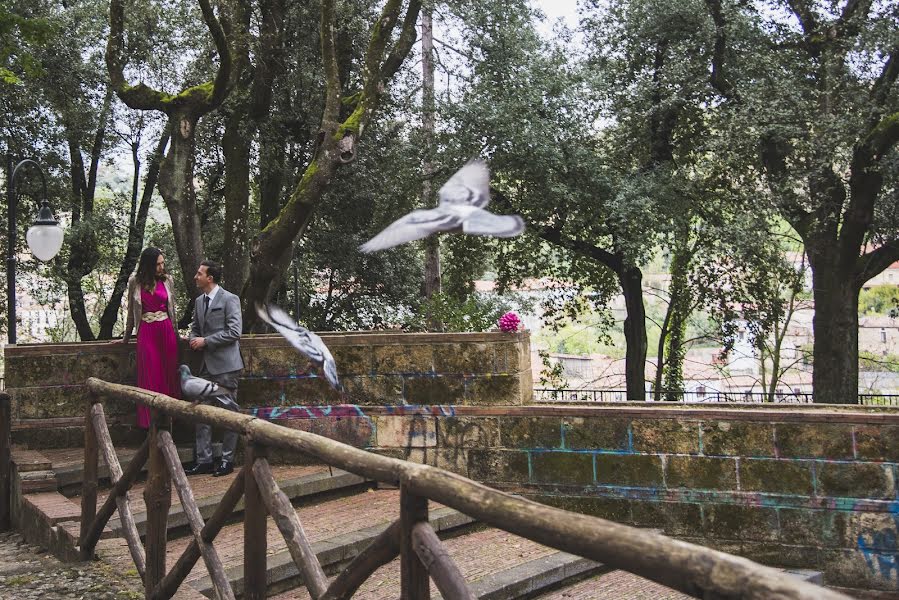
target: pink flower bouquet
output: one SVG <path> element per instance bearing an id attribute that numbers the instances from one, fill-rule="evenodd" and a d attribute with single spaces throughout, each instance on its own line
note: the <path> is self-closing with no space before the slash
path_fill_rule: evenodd
<path id="1" fill-rule="evenodd" d="M 501 316 L 498 321 L 498 325 L 501 331 L 509 333 L 518 331 L 522 325 L 521 320 L 515 312 L 510 311 Z"/>

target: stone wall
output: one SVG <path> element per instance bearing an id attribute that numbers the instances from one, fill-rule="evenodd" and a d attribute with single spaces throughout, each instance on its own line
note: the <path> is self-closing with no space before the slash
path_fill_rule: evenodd
<path id="1" fill-rule="evenodd" d="M 530 403 L 532 395 L 529 334 L 483 333 L 434 334 L 390 333 L 349 333 L 325 333 L 321 334 L 337 362 L 339 375 L 347 390 L 343 396 L 333 391 L 282 337 L 275 335 L 249 335 L 240 340 L 246 367 L 240 383 L 239 400 L 243 407 L 346 403 L 362 405 L 422 404 L 487 405 L 518 405 Z M 43 344 L 8 346 L 4 349 L 6 386 L 11 396 L 14 420 L 46 419 L 79 417 L 84 414 L 85 381 L 90 375 L 112 382 L 133 384 L 135 375 L 135 346 L 102 342 L 55 344 Z M 134 414 L 133 406 L 114 404 L 107 406 L 108 416 Z M 181 359 L 196 367 L 196 355 L 182 344 Z"/>
<path id="2" fill-rule="evenodd" d="M 289 426 L 326 435 L 384 454 L 434 465 L 548 504 L 638 526 L 661 528 L 667 534 L 773 565 L 822 569 L 830 585 L 899 591 L 899 555 L 896 550 L 899 521 L 899 409 L 773 406 L 764 409 L 733 406 L 725 408 L 623 404 L 597 407 L 359 407 L 260 409 L 250 412 Z"/>

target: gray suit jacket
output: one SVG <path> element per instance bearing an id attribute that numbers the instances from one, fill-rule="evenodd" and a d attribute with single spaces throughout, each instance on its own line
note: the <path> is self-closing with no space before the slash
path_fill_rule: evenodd
<path id="1" fill-rule="evenodd" d="M 205 337 L 206 346 L 203 352 L 203 361 L 208 372 L 213 375 L 244 369 L 244 363 L 240 353 L 239 340 L 242 329 L 242 317 L 239 297 L 220 287 L 210 304 L 208 314 L 204 314 L 203 295 L 196 298 L 189 338 Z"/>

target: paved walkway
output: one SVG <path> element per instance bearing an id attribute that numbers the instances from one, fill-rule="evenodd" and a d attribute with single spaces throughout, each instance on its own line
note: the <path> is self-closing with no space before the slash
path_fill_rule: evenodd
<path id="1" fill-rule="evenodd" d="M 2 532 L 0 536 L 0 600 L 110 600 L 129 599 L 138 600 L 144 596 L 138 580 L 129 581 L 117 575 L 110 566 L 98 561 L 83 563 L 66 564 L 44 553 L 41 548 L 26 543 L 18 532 Z"/>

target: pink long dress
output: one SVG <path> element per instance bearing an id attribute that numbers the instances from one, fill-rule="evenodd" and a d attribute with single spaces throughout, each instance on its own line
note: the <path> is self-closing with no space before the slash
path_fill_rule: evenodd
<path id="1" fill-rule="evenodd" d="M 175 398 L 180 398 L 180 388 L 177 369 L 178 356 L 177 337 L 170 319 L 153 322 L 141 322 L 138 330 L 136 348 L 137 386 L 141 388 L 162 393 Z M 142 312 L 167 311 L 168 296 L 164 283 L 158 281 L 154 293 L 149 293 L 142 287 L 141 292 Z M 150 408 L 138 404 L 137 411 L 138 426 L 145 429 L 150 427 Z"/>

